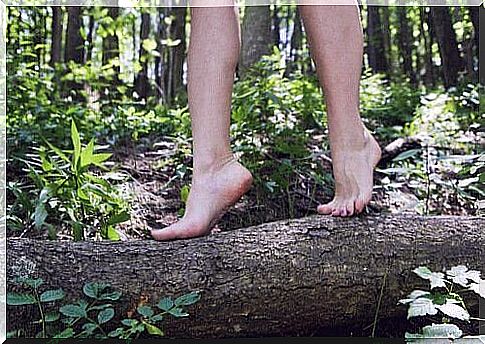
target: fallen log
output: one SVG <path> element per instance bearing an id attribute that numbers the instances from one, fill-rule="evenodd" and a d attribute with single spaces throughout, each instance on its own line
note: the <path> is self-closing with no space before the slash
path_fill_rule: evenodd
<path id="1" fill-rule="evenodd" d="M 120 242 L 71 242 L 7 239 L 7 290 L 15 290 L 11 282 L 19 272 L 31 268 L 35 277 L 42 277 L 48 287 L 61 287 L 72 298 L 80 296 L 82 285 L 87 282 L 104 281 L 123 292 L 124 299 L 116 313 L 124 316 L 141 294 L 145 295 L 153 305 L 163 296 L 177 296 L 195 290 L 201 291 L 201 300 L 189 308 L 190 316 L 165 323 L 164 328 L 168 336 L 198 338 L 297 335 L 311 335 L 320 328 L 367 326 L 373 323 L 380 297 L 380 308 L 377 312 L 378 319 L 405 315 L 406 308 L 396 302 L 417 287 L 416 282 L 426 284 L 415 277 L 411 270 L 422 264 L 438 271 L 459 264 L 484 272 L 485 219 L 477 217 L 394 215 L 381 215 L 343 219 L 319 216 L 270 223 L 211 235 L 207 237 L 173 242 L 159 242 L 148 240 Z M 25 328 L 31 314 L 16 307 L 8 307 L 8 329 Z"/>

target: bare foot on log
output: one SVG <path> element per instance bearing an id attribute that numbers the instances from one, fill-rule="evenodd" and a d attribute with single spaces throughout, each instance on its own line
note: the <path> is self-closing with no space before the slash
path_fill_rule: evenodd
<path id="1" fill-rule="evenodd" d="M 151 234 L 154 239 L 163 241 L 177 239 L 183 239 L 202 236 L 210 233 L 211 229 L 224 213 L 233 205 L 248 191 L 251 186 L 253 178 L 250 172 L 232 157 L 230 159 L 214 165 L 205 171 L 199 173 L 193 177 L 192 186 L 187 201 L 185 213 L 182 219 L 176 223 L 163 229 L 157 230 L 152 230 Z"/>
<path id="2" fill-rule="evenodd" d="M 321 214 L 345 217 L 361 213 L 365 207 L 371 200 L 373 185 L 373 172 L 375 167 L 379 161 L 381 156 L 381 150 L 378 144 L 372 135 L 365 128 L 363 138 L 360 143 L 356 136 L 348 138 L 353 142 L 348 146 L 335 144 L 335 149 L 332 149 L 332 157 L 333 171 L 335 182 L 335 195 L 333 200 L 329 203 L 318 206 L 317 211 Z"/>

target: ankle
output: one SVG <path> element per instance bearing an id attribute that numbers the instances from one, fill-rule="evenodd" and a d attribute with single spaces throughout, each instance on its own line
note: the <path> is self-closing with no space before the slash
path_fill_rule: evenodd
<path id="1" fill-rule="evenodd" d="M 337 136 L 330 137 L 330 142 L 332 151 L 356 151 L 365 149 L 368 145 L 372 138 L 372 136 L 363 125 L 350 130 L 349 130 Z"/>
<path id="2" fill-rule="evenodd" d="M 194 159 L 194 176 L 203 176 L 212 175 L 221 170 L 225 166 L 237 160 L 231 152 L 227 152 L 227 153 L 215 156 L 212 156 L 199 159 Z"/>

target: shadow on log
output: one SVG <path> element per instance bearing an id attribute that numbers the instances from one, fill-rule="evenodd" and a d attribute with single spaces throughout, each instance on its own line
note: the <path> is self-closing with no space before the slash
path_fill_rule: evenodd
<path id="1" fill-rule="evenodd" d="M 81 296 L 82 285 L 87 282 L 104 281 L 123 293 L 124 301 L 116 311 L 118 317 L 123 316 L 142 293 L 150 299 L 148 303 L 155 304 L 163 296 L 178 296 L 194 290 L 201 291 L 202 300 L 188 308 L 190 317 L 164 322 L 163 328 L 168 336 L 197 338 L 299 335 L 312 335 L 322 328 L 349 326 L 365 328 L 373 323 L 383 282 L 386 275 L 378 319 L 405 315 L 406 307 L 396 303 L 419 285 L 428 287 L 425 282 L 416 278 L 411 271 L 422 264 L 438 271 L 459 264 L 484 272 L 485 219 L 477 217 L 426 217 L 410 215 L 380 215 L 345 219 L 317 216 L 265 224 L 184 241 L 160 242 L 143 240 L 123 242 L 57 242 L 22 239 L 7 239 L 7 290 L 15 290 L 11 282 L 19 270 L 25 272 L 27 261 L 33 269 L 33 276 L 43 278 L 47 287 L 61 287 L 68 293 L 68 299 Z M 28 315 L 23 307 L 8 307 L 8 329 L 26 328 L 30 317 L 36 317 L 34 308 Z"/>

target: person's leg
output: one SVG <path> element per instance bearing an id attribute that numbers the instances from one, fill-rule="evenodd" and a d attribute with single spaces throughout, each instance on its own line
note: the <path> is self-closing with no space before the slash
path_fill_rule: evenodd
<path id="1" fill-rule="evenodd" d="M 238 61 L 240 46 L 239 20 L 236 7 L 231 6 L 223 7 L 191 7 L 191 30 L 188 57 L 188 92 L 189 106 L 192 122 L 193 148 L 193 178 L 184 216 L 180 221 L 164 229 L 151 231 L 152 236 L 158 240 L 165 240 L 194 237 L 208 234 L 217 219 L 249 189 L 252 181 L 251 173 L 235 160 L 231 151 L 229 136 L 231 100 L 235 69 Z"/>
<path id="2" fill-rule="evenodd" d="M 322 5 L 300 5 L 299 9 L 302 17 L 320 82 L 323 88 L 327 106 L 328 118 L 329 138 L 332 157 L 333 172 L 335 181 L 335 197 L 329 204 L 320 205 L 317 209 L 319 213 L 340 216 L 349 216 L 361 212 L 371 199 L 373 184 L 373 170 L 380 158 L 380 149 L 376 141 L 363 125 L 359 112 L 359 87 L 361 74 L 363 53 L 363 35 L 359 15 L 358 7 L 353 5 L 338 6 Z"/>

